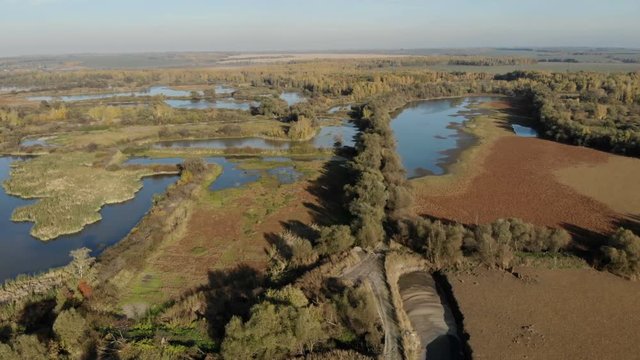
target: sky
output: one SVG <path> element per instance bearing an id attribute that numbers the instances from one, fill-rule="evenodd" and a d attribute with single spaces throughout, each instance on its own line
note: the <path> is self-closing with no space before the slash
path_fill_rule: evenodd
<path id="1" fill-rule="evenodd" d="M 290 0 L 0 0 L 0 56 L 83 53 L 153 52 L 172 51 L 290 51 L 500 47 L 585 46 L 592 47 L 627 47 L 640 48 L 640 0 Z"/>

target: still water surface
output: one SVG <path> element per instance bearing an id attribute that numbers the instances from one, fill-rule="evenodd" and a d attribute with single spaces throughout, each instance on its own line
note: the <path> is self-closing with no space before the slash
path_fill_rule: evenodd
<path id="1" fill-rule="evenodd" d="M 473 142 L 473 137 L 461 131 L 464 122 L 471 116 L 481 114 L 481 112 L 472 108 L 475 104 L 495 100 L 490 97 L 471 97 L 464 98 L 418 101 L 410 104 L 398 112 L 391 124 L 397 143 L 397 149 L 406 170 L 409 178 L 419 177 L 429 175 L 444 175 L 446 165 L 455 160 L 459 151 Z"/>
<path id="2" fill-rule="evenodd" d="M 4 188 L 0 187 L 0 283 L 21 273 L 36 273 L 44 271 L 52 267 L 62 266 L 70 261 L 68 254 L 72 250 L 84 247 L 90 248 L 94 256 L 99 254 L 107 247 L 114 244 L 126 236 L 129 232 L 142 218 L 151 207 L 154 194 L 163 193 L 170 184 L 174 183 L 177 177 L 173 176 L 145 177 L 143 183 L 143 188 L 137 193 L 135 198 L 124 203 L 108 205 L 101 210 L 102 220 L 96 223 L 89 225 L 80 233 L 63 236 L 47 242 L 40 241 L 29 234 L 32 224 L 27 222 L 17 223 L 10 220 L 12 212 L 18 207 L 29 205 L 37 200 L 26 200 L 6 194 Z M 13 162 L 24 160 L 13 157 L 0 157 L 0 183 L 4 182 L 9 176 L 10 166 Z"/>
<path id="3" fill-rule="evenodd" d="M 104 206 L 101 211 L 102 220 L 86 227 L 80 233 L 63 236 L 47 242 L 40 241 L 29 234 L 32 223 L 17 223 L 10 220 L 14 209 L 31 204 L 37 200 L 26 200 L 6 194 L 3 188 L 0 188 L 0 283 L 21 274 L 31 274 L 45 271 L 50 268 L 64 265 L 70 261 L 69 251 L 83 247 L 92 249 L 92 255 L 97 256 L 106 248 L 123 239 L 151 208 L 153 196 L 165 192 L 167 187 L 176 181 L 177 176 L 157 176 L 143 179 L 143 188 L 137 193 L 135 198 L 124 203 Z M 223 169 L 222 173 L 210 186 L 210 190 L 215 191 L 242 186 L 259 180 L 263 174 L 258 170 L 244 170 L 239 168 L 238 164 L 223 157 L 212 157 L 205 160 L 220 165 Z M 273 176 L 281 185 L 296 182 L 302 175 L 291 165 L 287 164 L 291 160 L 286 158 L 274 158 L 273 162 L 282 162 L 283 165 L 267 170 L 266 174 Z M 178 164 L 184 162 L 183 158 L 165 158 L 161 159 L 135 158 L 129 160 L 125 164 Z M 9 178 L 11 164 L 17 161 L 27 161 L 29 160 L 13 157 L 0 157 L 0 184 Z"/>

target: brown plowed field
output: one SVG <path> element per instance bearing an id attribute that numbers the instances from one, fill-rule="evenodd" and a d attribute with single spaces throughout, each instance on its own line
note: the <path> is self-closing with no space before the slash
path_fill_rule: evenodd
<path id="1" fill-rule="evenodd" d="M 543 360 L 566 359 L 584 360 L 591 359 L 638 359 L 640 352 L 638 329 L 640 322 L 640 283 L 628 281 L 608 273 L 589 269 L 562 269 L 516 268 L 520 279 L 507 272 L 495 270 L 478 270 L 474 275 L 466 274 L 449 277 L 454 294 L 464 318 L 465 331 L 470 335 L 469 344 L 472 349 L 474 359 L 483 360 L 539 359 Z"/>
<path id="2" fill-rule="evenodd" d="M 479 154 L 474 159 L 473 169 L 449 183 L 437 183 L 431 186 L 429 179 L 416 181 L 417 197 L 417 210 L 420 214 L 463 222 L 468 224 L 489 222 L 506 217 L 517 217 L 539 225 L 560 226 L 577 231 L 586 230 L 601 233 L 607 233 L 616 228 L 621 219 L 637 217 L 640 212 L 640 160 L 613 155 L 601 151 L 534 138 L 522 138 L 501 130 L 502 134 L 480 145 Z"/>

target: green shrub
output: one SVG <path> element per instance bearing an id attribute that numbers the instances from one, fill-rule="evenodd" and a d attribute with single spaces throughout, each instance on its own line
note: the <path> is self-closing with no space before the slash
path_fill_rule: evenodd
<path id="1" fill-rule="evenodd" d="M 323 227 L 320 232 L 320 236 L 318 242 L 318 251 L 320 254 L 327 255 L 335 254 L 349 249 L 354 245 L 355 240 L 348 226 L 340 225 L 335 225 L 337 226 Z"/>
<path id="2" fill-rule="evenodd" d="M 607 245 L 602 247 L 603 258 L 606 268 L 614 273 L 633 278 L 638 278 L 640 275 L 640 237 L 628 230 L 621 228 L 608 239 Z"/>
<path id="3" fill-rule="evenodd" d="M 285 359 L 313 350 L 315 345 L 325 342 L 328 338 L 328 333 L 323 327 L 324 320 L 320 309 L 316 307 L 303 305 L 307 300 L 299 289 L 286 288 L 280 291 L 270 293 L 271 301 L 265 301 L 252 307 L 250 319 L 245 323 L 237 316 L 232 318 L 226 327 L 226 335 L 222 345 L 222 354 L 225 359 Z"/>
<path id="4" fill-rule="evenodd" d="M 46 360 L 51 358 L 47 352 L 46 347 L 39 341 L 35 335 L 20 335 L 13 340 L 10 344 L 6 344 L 0 343 L 0 359 L 10 359 L 41 360 Z"/>
<path id="5" fill-rule="evenodd" d="M 517 252 L 527 252 L 534 253 L 547 252 L 556 253 L 570 245 L 571 239 L 569 233 L 562 229 L 553 229 L 546 227 L 539 227 L 526 223 L 519 219 L 499 219 L 491 224 L 478 226 L 475 230 L 472 238 L 468 238 L 465 247 L 469 251 L 477 253 L 483 263 L 489 266 L 496 266 L 503 268 L 511 266 Z"/>
<path id="6" fill-rule="evenodd" d="M 448 226 L 443 224 L 439 221 L 435 221 L 428 229 L 426 236 L 426 258 L 437 268 L 449 267 L 459 263 L 462 259 L 462 247 L 464 232 L 464 227 L 460 225 Z"/>
<path id="7" fill-rule="evenodd" d="M 58 316 L 52 328 L 59 339 L 62 346 L 70 355 L 71 359 L 81 359 L 87 349 L 88 332 L 88 328 L 86 320 L 72 308 L 72 309 L 61 312 Z"/>
<path id="8" fill-rule="evenodd" d="M 346 328 L 356 337 L 351 340 L 361 344 L 354 343 L 355 346 L 374 354 L 382 354 L 384 334 L 380 324 L 379 317 L 370 292 L 365 287 L 361 286 L 356 288 L 348 288 L 340 295 L 335 300 L 337 311 Z"/>

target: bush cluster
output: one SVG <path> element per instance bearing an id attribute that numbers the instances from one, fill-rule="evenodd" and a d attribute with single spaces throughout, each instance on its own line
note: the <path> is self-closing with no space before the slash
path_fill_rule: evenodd
<path id="1" fill-rule="evenodd" d="M 607 269 L 614 273 L 632 278 L 636 278 L 640 277 L 640 237 L 629 230 L 621 228 L 609 238 L 606 245 L 602 247 L 602 251 L 603 261 Z"/>
<path id="2" fill-rule="evenodd" d="M 546 227 L 539 227 L 526 223 L 519 219 L 500 219 L 490 224 L 468 227 L 461 224 L 446 224 L 438 220 L 432 221 L 421 218 L 414 218 L 401 222 L 398 240 L 423 253 L 433 266 L 440 269 L 454 267 L 460 263 L 465 255 L 477 258 L 481 263 L 491 267 L 507 268 L 513 265 L 517 253 L 556 253 L 567 248 L 571 240 L 570 234 L 562 229 L 554 229 Z"/>

